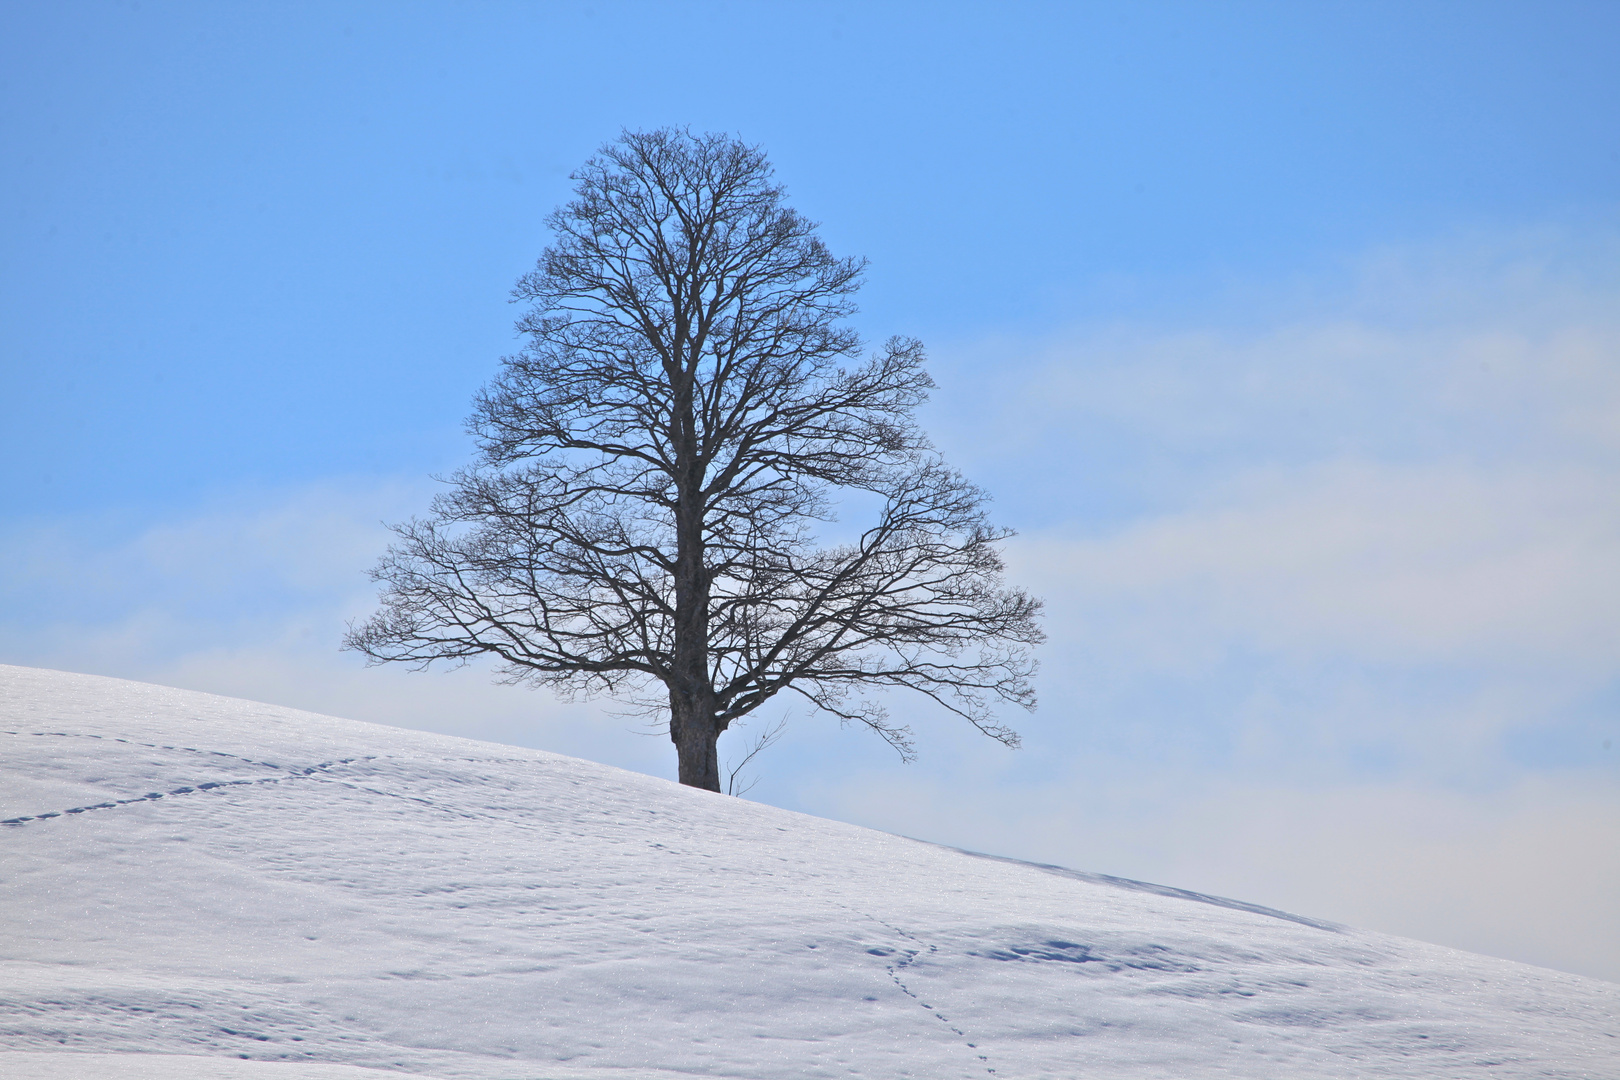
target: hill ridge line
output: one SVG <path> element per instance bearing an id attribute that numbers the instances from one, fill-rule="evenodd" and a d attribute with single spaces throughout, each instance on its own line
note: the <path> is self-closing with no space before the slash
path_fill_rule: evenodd
<path id="1" fill-rule="evenodd" d="M 949 850 L 976 858 L 1028 867 L 1072 879 L 1171 898 L 1187 900 L 1279 919 L 1334 933 L 1344 933 L 1351 929 L 1341 924 L 1313 919 L 1257 904 L 1139 880 L 1092 872 L 1081 871 L 1058 865 L 995 855 L 947 845 L 936 844 Z"/>

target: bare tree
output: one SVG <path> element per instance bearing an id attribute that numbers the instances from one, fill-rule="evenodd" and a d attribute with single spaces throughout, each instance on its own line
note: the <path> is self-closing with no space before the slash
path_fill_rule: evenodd
<path id="1" fill-rule="evenodd" d="M 996 699 L 1031 708 L 1039 601 L 1003 585 L 999 542 L 1009 535 L 986 522 L 983 494 L 942 463 L 911 417 L 932 386 L 919 342 L 896 337 L 865 358 L 859 336 L 845 325 L 865 261 L 832 257 L 807 220 L 788 207 L 763 152 L 726 136 L 663 130 L 622 135 L 574 175 L 577 197 L 547 219 L 556 241 L 513 292 L 530 306 L 517 325 L 528 344 L 477 397 L 469 426 L 481 453 L 432 504 L 430 515 L 394 527 L 398 538 L 372 573 L 382 587 L 380 612 L 349 631 L 345 644 L 376 662 L 428 663 L 493 655 L 506 681 L 546 685 L 566 695 L 610 692 L 667 720 L 683 784 L 719 791 L 716 740 L 733 722 L 789 690 L 834 716 L 867 725 L 910 759 L 911 735 L 862 691 L 897 686 L 919 692 L 1009 746 L 1018 738 L 991 715 Z M 875 505 L 875 523 L 842 543 L 821 544 L 816 535 L 848 495 Z"/>

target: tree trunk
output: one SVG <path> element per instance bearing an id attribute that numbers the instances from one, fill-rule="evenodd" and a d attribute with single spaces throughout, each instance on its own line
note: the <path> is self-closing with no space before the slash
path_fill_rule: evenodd
<path id="1" fill-rule="evenodd" d="M 677 747 L 680 783 L 717 792 L 721 791 L 716 746 L 720 732 L 716 722 L 717 705 L 709 665 L 709 580 L 704 563 L 704 527 L 703 468 L 698 451 L 691 371 L 681 370 L 670 373 L 673 390 L 671 443 L 675 450 L 675 485 L 678 492 L 675 509 L 676 556 L 673 577 L 675 598 L 672 669 L 669 687 L 671 709 L 670 734 Z M 675 339 L 684 346 L 675 353 L 684 356 L 688 325 L 678 318 Z"/>
<path id="2" fill-rule="evenodd" d="M 717 751 L 718 731 L 714 722 L 712 707 L 706 710 L 687 701 L 679 701 L 676 694 L 672 693 L 670 735 L 677 748 L 679 770 L 678 779 L 681 784 L 717 792 L 721 791 Z"/>

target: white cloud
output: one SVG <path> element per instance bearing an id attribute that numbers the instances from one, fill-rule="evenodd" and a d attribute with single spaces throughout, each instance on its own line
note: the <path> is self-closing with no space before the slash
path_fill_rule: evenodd
<path id="1" fill-rule="evenodd" d="M 996 338 L 944 348 L 940 412 L 949 425 L 942 442 L 976 474 L 995 474 L 998 493 L 1062 478 L 1084 485 L 1099 472 L 1122 474 L 1134 488 L 1159 486 L 1175 498 L 1195 500 L 1240 468 L 1347 458 L 1409 463 L 1454 458 L 1494 465 L 1582 461 L 1612 471 L 1620 464 L 1620 232 L 1610 227 L 1587 238 L 1532 232 L 1507 237 L 1458 239 L 1421 248 L 1376 252 L 1344 268 L 1337 284 L 1228 288 L 1180 317 L 1180 325 L 1081 326 L 1043 339 Z M 1061 506 L 1073 521 L 1096 520 L 1082 504 Z"/>
<path id="2" fill-rule="evenodd" d="M 1073 536 L 1055 528 L 1018 541 L 1012 552 L 1018 574 L 1042 592 L 1079 647 L 1129 653 L 1140 663 L 1200 654 L 1212 640 L 1278 654 L 1335 654 L 1402 666 L 1488 663 L 1502 668 L 1612 673 L 1620 664 L 1620 504 L 1613 476 L 1593 470 L 1504 468 L 1495 470 L 1459 463 L 1401 465 L 1355 460 L 1248 472 L 1206 496 L 1203 505 L 1141 521 L 1100 536 Z"/>
<path id="3" fill-rule="evenodd" d="M 1180 327 L 1083 327 L 1038 343 L 1002 340 L 959 351 L 953 369 L 966 380 L 941 407 L 957 424 L 943 441 L 1016 515 L 1039 523 L 1010 547 L 1013 575 L 1047 599 L 1051 630 L 1045 700 L 1142 729 L 1135 748 L 1197 728 L 1229 743 L 1233 762 L 1260 745 L 1296 744 L 1295 764 L 1382 740 L 1398 765 L 1427 757 L 1431 775 L 1443 770 L 1447 745 L 1466 770 L 1485 767 L 1514 730 L 1614 722 L 1602 701 L 1620 681 L 1620 247 L 1620 234 L 1599 229 L 1586 237 L 1535 231 L 1374 253 L 1349 267 L 1336 287 L 1233 290 Z"/>

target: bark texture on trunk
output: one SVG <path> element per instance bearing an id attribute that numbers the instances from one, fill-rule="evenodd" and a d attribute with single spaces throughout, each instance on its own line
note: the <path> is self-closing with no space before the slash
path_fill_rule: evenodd
<path id="1" fill-rule="evenodd" d="M 716 792 L 721 791 L 717 751 L 717 736 L 699 734 L 677 743 L 679 770 L 679 782 L 684 785 L 696 787 Z"/>
<path id="2" fill-rule="evenodd" d="M 681 784 L 717 792 L 721 791 L 717 751 L 718 732 L 712 705 L 705 709 L 701 703 L 681 699 L 681 695 L 672 692 L 670 733 L 678 754 L 678 779 Z"/>

